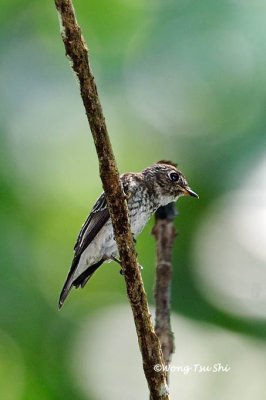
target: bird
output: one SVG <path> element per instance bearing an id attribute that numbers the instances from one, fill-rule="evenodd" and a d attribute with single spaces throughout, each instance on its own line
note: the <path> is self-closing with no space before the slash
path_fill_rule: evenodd
<path id="1" fill-rule="evenodd" d="M 177 167 L 177 164 L 167 160 L 161 160 L 149 167 L 138 173 L 126 173 L 120 176 L 120 179 L 127 203 L 131 230 L 134 241 L 141 232 L 150 218 L 156 211 L 160 207 L 168 204 L 177 201 L 179 197 L 189 195 L 193 197 L 200 198 L 189 186 L 185 177 Z M 72 288 L 84 287 L 88 281 L 100 266 L 104 263 L 114 261 L 121 263 L 118 259 L 119 254 L 107 205 L 105 193 L 103 192 L 99 197 L 82 227 L 75 244 L 74 249 L 74 255 L 70 270 L 60 295 L 58 306 L 60 310 L 69 293 Z"/>

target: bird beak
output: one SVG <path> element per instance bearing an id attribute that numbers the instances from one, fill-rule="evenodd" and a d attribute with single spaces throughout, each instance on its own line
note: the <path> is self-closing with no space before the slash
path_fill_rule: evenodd
<path id="1" fill-rule="evenodd" d="M 188 195 L 194 197 L 199 198 L 198 194 L 193 191 L 190 187 L 186 187 L 183 189 L 184 195 Z"/>

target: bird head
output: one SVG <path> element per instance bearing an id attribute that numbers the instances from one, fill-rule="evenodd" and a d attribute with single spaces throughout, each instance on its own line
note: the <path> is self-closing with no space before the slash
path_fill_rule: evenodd
<path id="1" fill-rule="evenodd" d="M 188 195 L 193 197 L 200 198 L 189 186 L 186 179 L 182 173 L 177 169 L 177 165 L 169 161 L 162 160 L 143 171 L 144 176 L 146 176 L 149 181 L 153 183 L 153 188 L 155 192 L 160 199 L 160 205 L 165 205 L 173 201 L 176 201 L 179 197 Z"/>

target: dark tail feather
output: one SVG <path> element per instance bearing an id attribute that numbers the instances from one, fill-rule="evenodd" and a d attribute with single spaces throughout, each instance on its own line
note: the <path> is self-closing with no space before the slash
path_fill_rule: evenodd
<path id="1" fill-rule="evenodd" d="M 59 299 L 59 303 L 58 305 L 59 309 L 61 309 L 69 293 L 73 286 L 76 288 L 80 287 L 83 288 L 94 273 L 101 265 L 104 261 L 103 259 L 87 268 L 84 272 L 73 281 L 72 280 L 73 273 L 68 276 L 66 281 L 61 292 Z"/>
<path id="2" fill-rule="evenodd" d="M 73 281 L 73 285 L 76 288 L 80 287 L 83 288 L 87 282 L 98 268 L 101 266 L 104 261 L 105 260 L 102 260 L 94 264 L 89 267 L 77 278 Z"/>

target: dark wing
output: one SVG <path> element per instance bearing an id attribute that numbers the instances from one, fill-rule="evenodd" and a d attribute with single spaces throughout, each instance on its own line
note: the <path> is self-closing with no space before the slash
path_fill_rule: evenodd
<path id="1" fill-rule="evenodd" d="M 82 227 L 74 247 L 75 255 L 80 255 L 91 242 L 95 237 L 109 218 L 109 212 L 107 206 L 106 198 L 103 192 L 97 201 L 92 210 L 90 214 L 85 222 Z"/>
<path id="2" fill-rule="evenodd" d="M 108 209 L 106 200 L 105 193 L 102 193 L 93 208 L 90 214 L 85 222 L 82 227 L 74 247 L 75 256 L 80 256 L 82 253 L 91 242 L 100 230 L 110 217 Z M 136 186 L 130 185 L 130 178 L 131 174 L 123 174 L 120 178 L 123 186 L 123 190 L 126 196 L 131 195 L 136 191 Z"/>
<path id="3" fill-rule="evenodd" d="M 102 228 L 109 218 L 109 213 L 104 192 L 100 197 L 96 203 L 87 219 L 83 225 L 80 232 L 74 247 L 74 256 L 71 267 L 69 272 L 65 283 L 60 295 L 59 307 L 61 307 L 70 290 L 74 283 L 72 280 L 73 275 L 77 267 L 82 253 L 92 241 Z M 103 262 L 101 261 L 98 266 Z"/>
<path id="4" fill-rule="evenodd" d="M 87 281 L 105 260 L 101 260 L 95 264 L 90 266 L 79 276 L 73 281 L 73 276 L 79 262 L 82 253 L 92 241 L 99 232 L 110 217 L 104 192 L 99 198 L 81 229 L 74 248 L 74 256 L 70 270 L 63 288 L 60 295 L 59 304 L 59 308 L 61 308 L 72 286 L 79 287 L 79 286 L 84 287 Z M 131 182 L 130 178 L 132 174 L 125 174 L 121 176 L 121 180 L 124 192 L 126 196 L 132 195 L 136 191 L 136 186 L 130 184 Z"/>

